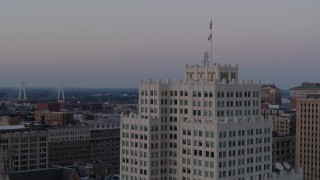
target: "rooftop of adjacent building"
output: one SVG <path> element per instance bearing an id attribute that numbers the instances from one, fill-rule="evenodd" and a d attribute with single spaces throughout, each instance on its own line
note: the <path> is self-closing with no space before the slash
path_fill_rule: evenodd
<path id="1" fill-rule="evenodd" d="M 9 136 L 14 135 L 18 136 L 23 135 L 27 135 L 29 136 L 33 134 L 37 134 L 37 136 L 40 134 L 46 134 L 47 132 L 43 130 L 32 130 L 32 131 L 28 129 L 9 129 L 11 130 L 4 131 L 0 131 L 0 134 L 5 135 L 11 135 Z"/>
<path id="2" fill-rule="evenodd" d="M 81 125 L 72 125 L 58 126 L 50 126 L 47 128 L 51 130 L 62 129 L 84 129 L 89 128 L 89 126 L 84 124 L 79 124 Z"/>
<path id="3" fill-rule="evenodd" d="M 0 128 L 0 133 L 4 133 L 17 132 L 34 131 L 40 131 L 44 130 L 43 126 L 32 122 L 27 121 L 23 121 L 19 123 L 21 124 L 7 125 L 1 125 Z"/>
<path id="4" fill-rule="evenodd" d="M 21 121 L 21 120 L 20 116 L 14 115 L 11 115 L 7 116 L 1 116 L 0 119 L 0 126 L 16 125 L 19 125 Z"/>
<path id="5" fill-rule="evenodd" d="M 59 179 L 64 180 L 69 180 L 80 179 L 80 177 L 78 173 L 75 169 L 69 168 L 56 167 L 54 168 L 43 169 L 37 170 L 32 170 L 9 173 L 8 178 L 10 180 L 22 180 L 20 179 L 29 180 L 55 180 Z"/>
<path id="6" fill-rule="evenodd" d="M 70 114 L 74 114 L 70 112 L 58 112 L 44 111 L 36 111 L 36 113 L 41 114 L 52 114 L 59 115 Z"/>
<path id="7" fill-rule="evenodd" d="M 120 118 L 117 120 L 91 120 L 86 122 L 86 124 L 88 124 L 91 128 L 96 129 L 112 129 L 116 128 L 116 129 L 120 128 Z"/>
<path id="8" fill-rule="evenodd" d="M 290 89 L 291 90 L 304 90 L 315 89 L 319 89 L 320 91 L 320 83 L 319 83 L 304 82 L 299 86 L 297 86 Z"/>
<path id="9" fill-rule="evenodd" d="M 271 180 L 284 180 L 289 179 L 302 180 L 303 178 L 303 172 L 301 168 L 300 169 L 295 171 L 295 170 L 292 169 L 279 171 L 277 170 L 273 170 L 273 173 L 271 178 L 273 179 Z"/>
<path id="10" fill-rule="evenodd" d="M 20 125 L 8 125 L 0 126 L 0 131 L 3 130 L 12 130 L 21 129 L 25 129 L 26 128 L 25 125 L 18 124 Z"/>

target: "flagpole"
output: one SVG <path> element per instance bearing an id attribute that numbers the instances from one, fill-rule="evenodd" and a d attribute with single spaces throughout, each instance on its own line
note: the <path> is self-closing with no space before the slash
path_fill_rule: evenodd
<path id="1" fill-rule="evenodd" d="M 212 62 L 213 64 L 212 59 L 212 37 L 213 39 L 212 34 L 212 29 L 213 29 L 211 25 L 211 66 L 212 64 L 213 66 Z M 211 24 L 212 24 L 212 18 L 211 20 Z"/>

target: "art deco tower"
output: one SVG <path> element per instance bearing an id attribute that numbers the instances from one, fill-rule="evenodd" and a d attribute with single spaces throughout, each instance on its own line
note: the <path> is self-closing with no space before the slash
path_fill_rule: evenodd
<path id="1" fill-rule="evenodd" d="M 121 179 L 171 180 L 236 179 L 260 179 L 271 176 L 271 121 L 262 119 L 260 109 L 261 84 L 250 81 L 238 81 L 238 66 L 216 64 L 212 65 L 205 64 L 203 65 L 185 66 L 184 79 L 174 82 L 170 80 L 166 82 L 158 81 L 141 82 L 139 86 L 139 115 L 122 116 L 121 121 Z"/>

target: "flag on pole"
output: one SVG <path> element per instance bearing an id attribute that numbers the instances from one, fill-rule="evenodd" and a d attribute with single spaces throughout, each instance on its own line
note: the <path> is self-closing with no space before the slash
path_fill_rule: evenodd
<path id="1" fill-rule="evenodd" d="M 208 38 L 208 41 L 212 40 L 212 34 L 210 34 Z"/>
<path id="2" fill-rule="evenodd" d="M 212 19 L 210 23 L 209 29 L 212 29 Z"/>

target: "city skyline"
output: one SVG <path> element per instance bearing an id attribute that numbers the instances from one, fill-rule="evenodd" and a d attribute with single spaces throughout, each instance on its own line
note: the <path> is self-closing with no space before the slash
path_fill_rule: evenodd
<path id="1" fill-rule="evenodd" d="M 320 46 L 320 23 L 317 19 L 320 14 L 318 9 L 320 2 L 284 1 L 271 1 L 265 2 L 247 1 L 237 2 L 225 1 L 221 2 L 204 1 L 200 2 L 186 1 L 171 2 L 167 1 L 155 2 L 144 1 L 132 2 L 118 2 L 114 1 L 102 2 L 72 1 L 66 2 L 62 1 L 46 2 L 33 0 L 19 3 L 9 1 L 0 3 L 0 15 L 1 29 L 0 36 L 0 87 L 18 87 L 23 79 L 31 87 L 56 87 L 62 80 L 68 87 L 81 87 L 136 88 L 140 79 L 176 79 L 180 77 L 181 68 L 186 64 L 201 64 L 204 51 L 210 51 L 210 43 L 206 40 L 210 33 L 209 26 L 212 17 L 213 23 L 213 61 L 222 64 L 238 64 L 241 72 L 240 79 L 249 79 L 260 80 L 264 83 L 274 83 L 284 90 L 298 85 L 304 81 L 317 82 L 320 54 L 318 50 Z"/>

